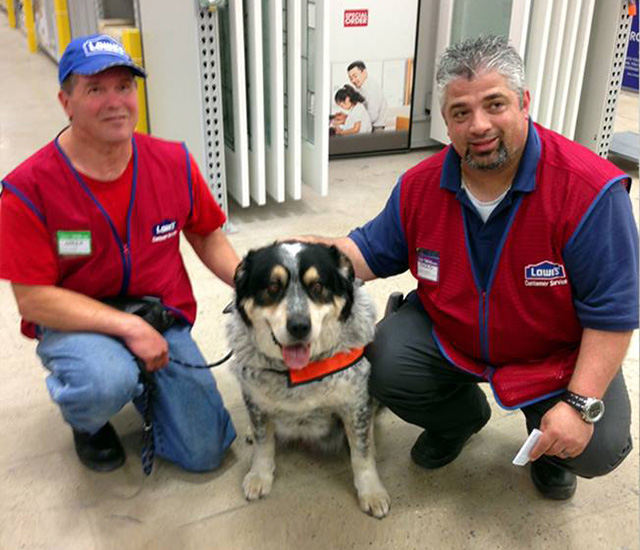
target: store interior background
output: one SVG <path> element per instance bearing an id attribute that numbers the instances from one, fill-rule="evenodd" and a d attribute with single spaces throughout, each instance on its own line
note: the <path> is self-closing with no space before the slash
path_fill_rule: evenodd
<path id="1" fill-rule="evenodd" d="M 484 431 L 473 437 L 457 461 L 438 471 L 424 471 L 410 461 L 409 450 L 420 430 L 397 419 L 388 410 L 379 417 L 376 433 L 379 472 L 393 500 L 389 516 L 380 522 L 360 513 L 353 488 L 348 456 L 328 458 L 288 449 L 277 456 L 277 478 L 271 496 L 255 504 L 244 501 L 240 484 L 249 464 L 251 448 L 243 438 L 249 424 L 238 386 L 226 365 L 213 371 L 239 434 L 221 470 L 205 474 L 190 474 L 160 460 L 152 477 L 144 479 L 139 462 L 141 420 L 133 407 L 127 407 L 113 420 L 129 456 L 124 467 L 106 476 L 86 470 L 76 459 L 71 434 L 49 397 L 44 382 L 46 374 L 35 355 L 34 344 L 18 334 L 19 319 L 9 284 L 0 282 L 0 322 L 3 333 L 0 360 L 0 549 L 63 549 L 68 550 L 145 549 L 160 550 L 213 548 L 223 550 L 270 549 L 394 549 L 625 550 L 637 548 L 639 525 L 638 433 L 639 355 L 637 331 L 623 367 L 633 407 L 632 426 L 634 451 L 615 472 L 603 479 L 580 480 L 575 498 L 563 504 L 540 499 L 530 480 L 528 469 L 510 465 L 525 436 L 525 423 L 518 412 L 500 410 L 487 389 L 494 417 Z M 230 239 L 240 254 L 279 238 L 311 232 L 340 236 L 377 215 L 401 173 L 441 147 L 433 146 L 396 154 L 334 159 L 328 163 L 329 192 L 325 197 L 304 185 L 300 199 L 241 207 L 233 200 L 229 200 Z M 58 89 L 56 65 L 42 47 L 30 54 L 25 31 L 9 27 L 4 0 L 0 4 L 0 171 L 3 175 L 56 135 L 67 124 L 56 97 Z M 215 279 L 186 244 L 183 250 L 199 304 L 194 335 L 208 361 L 222 356 L 227 348 L 222 310 L 231 297 L 231 290 Z M 621 90 L 615 112 L 615 133 L 639 133 L 637 90 Z M 366 283 L 381 315 L 388 294 L 395 290 L 406 292 L 414 286 L 410 275 Z M 609 158 L 633 177 L 632 198 L 638 220 L 638 163 L 628 155 L 610 154 Z"/>

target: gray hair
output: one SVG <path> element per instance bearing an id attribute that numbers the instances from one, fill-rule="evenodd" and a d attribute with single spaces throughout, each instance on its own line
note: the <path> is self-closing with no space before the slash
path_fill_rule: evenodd
<path id="1" fill-rule="evenodd" d="M 495 71 L 505 78 L 510 89 L 518 94 L 520 106 L 522 109 L 525 86 L 524 65 L 522 59 L 513 46 L 509 45 L 507 38 L 502 36 L 483 36 L 468 39 L 452 45 L 447 48 L 439 59 L 436 76 L 436 80 L 441 109 L 444 108 L 446 97 L 446 88 L 451 81 L 457 78 L 464 78 L 471 80 L 483 73 Z"/>
<path id="2" fill-rule="evenodd" d="M 69 95 L 71 95 L 75 86 L 77 82 L 77 75 L 73 73 L 70 73 L 61 84 L 61 89 Z"/>

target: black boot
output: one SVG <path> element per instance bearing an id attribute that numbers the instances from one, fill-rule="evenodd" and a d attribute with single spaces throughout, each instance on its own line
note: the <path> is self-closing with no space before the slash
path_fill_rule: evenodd
<path id="1" fill-rule="evenodd" d="M 564 469 L 541 457 L 538 460 L 531 462 L 531 468 L 530 472 L 533 483 L 541 494 L 546 498 L 554 500 L 565 500 L 569 499 L 574 495 L 577 485 L 576 475 Z"/>
<path id="2" fill-rule="evenodd" d="M 491 411 L 487 407 L 487 414 L 467 435 L 453 439 L 442 437 L 436 434 L 430 433 L 426 430 L 418 437 L 411 450 L 411 457 L 414 462 L 420 466 L 427 469 L 434 469 L 442 467 L 453 461 L 461 452 L 464 445 L 473 434 L 478 432 L 484 427 L 491 417 Z"/>
<path id="3" fill-rule="evenodd" d="M 395 312 L 399 309 L 402 304 L 404 300 L 403 294 L 398 291 L 394 291 L 396 292 L 391 293 L 389 297 L 385 308 L 384 317 L 386 317 Z"/>
<path id="4" fill-rule="evenodd" d="M 125 452 L 114 429 L 110 423 L 107 423 L 96 433 L 92 435 L 73 429 L 73 434 L 76 453 L 83 464 L 94 471 L 105 472 L 115 470 L 124 464 L 125 460 Z"/>

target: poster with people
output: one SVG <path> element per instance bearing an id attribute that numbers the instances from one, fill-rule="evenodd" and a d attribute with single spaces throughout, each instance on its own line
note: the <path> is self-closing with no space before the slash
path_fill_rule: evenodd
<path id="1" fill-rule="evenodd" d="M 329 136 L 329 154 L 333 156 L 408 149 L 410 141 L 411 113 L 413 90 L 414 62 L 417 34 L 419 0 L 398 0 L 392 3 L 364 0 L 358 3 L 358 8 L 354 9 L 354 3 L 349 0 L 333 0 L 330 17 L 330 51 L 332 102 L 328 126 Z"/>

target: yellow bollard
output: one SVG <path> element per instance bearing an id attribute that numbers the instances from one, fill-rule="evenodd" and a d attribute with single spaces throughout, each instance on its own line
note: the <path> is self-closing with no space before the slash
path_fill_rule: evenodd
<path id="1" fill-rule="evenodd" d="M 54 5 L 55 17 L 58 41 L 58 52 L 61 57 L 71 38 L 67 0 L 54 0 Z"/>
<path id="2" fill-rule="evenodd" d="M 36 33 L 35 28 L 34 13 L 33 9 L 32 0 L 23 0 L 23 6 L 25 17 L 25 23 L 27 38 L 28 48 L 30 53 L 34 53 L 38 50 Z"/>
<path id="3" fill-rule="evenodd" d="M 16 28 L 16 22 L 15 11 L 14 0 L 7 0 L 7 3 L 6 8 L 7 6 L 8 21 L 10 28 Z"/>
<path id="4" fill-rule="evenodd" d="M 140 66 L 144 67 L 142 56 L 142 52 L 140 32 L 137 28 L 131 28 L 122 30 L 122 42 L 125 49 L 135 63 Z M 138 94 L 139 116 L 138 122 L 135 130 L 142 133 L 148 133 L 147 109 L 145 80 L 141 77 L 136 77 Z"/>

